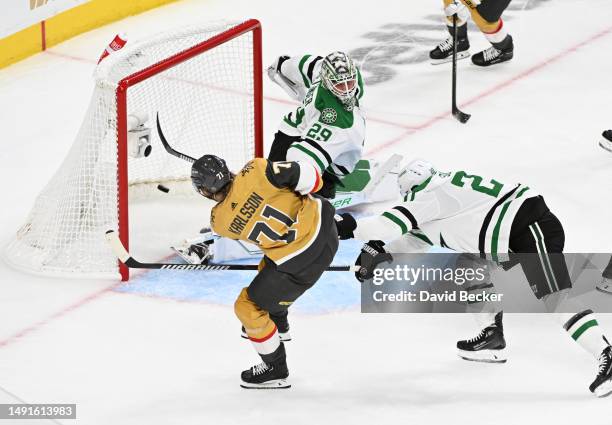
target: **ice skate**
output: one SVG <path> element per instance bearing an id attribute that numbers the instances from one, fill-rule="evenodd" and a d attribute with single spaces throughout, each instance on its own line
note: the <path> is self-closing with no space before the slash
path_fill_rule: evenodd
<path id="1" fill-rule="evenodd" d="M 287 381 L 289 374 L 287 366 L 285 362 L 274 364 L 268 364 L 263 362 L 242 372 L 241 377 L 241 387 L 249 389 L 282 389 L 292 387 Z"/>
<path id="2" fill-rule="evenodd" d="M 598 373 L 596 378 L 589 387 L 590 391 L 598 397 L 606 397 L 612 393 L 612 346 L 609 346 L 604 349 L 599 358 Z"/>

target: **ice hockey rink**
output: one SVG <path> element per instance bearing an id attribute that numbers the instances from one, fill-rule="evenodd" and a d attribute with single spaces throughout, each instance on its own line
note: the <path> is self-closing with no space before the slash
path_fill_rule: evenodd
<path id="1" fill-rule="evenodd" d="M 240 324 L 233 314 L 233 300 L 254 274 L 247 272 L 137 272 L 127 285 L 116 280 L 75 280 L 34 276 L 15 270 L 0 261 L 0 403 L 77 403 L 77 419 L 27 423 L 132 424 L 409 424 L 420 425 L 611 424 L 611 398 L 597 400 L 587 389 L 596 372 L 595 362 L 545 314 L 508 314 L 505 323 L 509 360 L 503 365 L 466 362 L 455 356 L 455 340 L 476 335 L 478 328 L 472 316 L 456 314 L 359 314 L 359 284 L 350 274 L 328 273 L 291 309 L 292 341 L 286 344 L 292 389 L 281 391 L 250 391 L 239 388 L 239 372 L 260 361 L 250 344 L 240 337 Z M 22 224 L 40 190 L 58 168 L 74 140 L 92 93 L 92 73 L 99 54 L 118 31 L 135 40 L 169 29 L 210 20 L 256 18 L 262 22 L 264 66 L 282 54 L 325 54 L 338 49 L 354 54 L 368 82 L 363 105 L 367 115 L 366 157 L 382 159 L 399 152 L 405 159 L 426 158 L 443 170 L 465 169 L 503 181 L 527 183 L 539 191 L 566 228 L 566 252 L 611 252 L 612 154 L 596 145 L 602 130 L 612 127 L 609 82 L 612 71 L 612 3 L 608 0 L 513 0 L 504 18 L 515 44 L 515 60 L 487 69 L 475 68 L 467 60 L 459 63 L 459 104 L 473 118 L 464 126 L 450 116 L 450 64 L 432 67 L 426 59 L 428 50 L 445 37 L 439 0 L 334 2 L 315 0 L 302 4 L 272 0 L 183 0 L 86 33 L 0 71 L 2 218 L 0 244 L 4 247 Z M 175 205 L 149 209 L 152 222 L 133 244 L 147 260 L 156 261 L 170 255 L 169 245 L 208 223 L 195 204 L 177 200 Z M 264 78 L 264 143 L 268 149 L 280 118 L 294 106 L 283 91 Z M 352 263 L 360 245 L 344 242 L 336 264 Z M 192 208 L 192 222 L 172 223 L 172 208 Z M 484 37 L 471 28 L 472 53 L 488 46 Z M 612 314 L 600 314 L 600 325 L 612 336 Z"/>

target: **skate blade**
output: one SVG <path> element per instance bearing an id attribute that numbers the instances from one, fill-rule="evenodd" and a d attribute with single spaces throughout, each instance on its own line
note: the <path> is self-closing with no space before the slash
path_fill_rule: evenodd
<path id="1" fill-rule="evenodd" d="M 594 394 L 599 398 L 601 398 L 609 396 L 612 392 L 612 380 L 608 380 L 600 385 L 599 387 L 595 389 Z"/>
<path id="2" fill-rule="evenodd" d="M 249 383 L 242 381 L 240 385 L 242 388 L 249 389 L 283 389 L 290 388 L 291 384 L 288 383 L 286 379 L 280 379 L 276 380 L 272 380 L 264 383 L 259 384 Z"/>
<path id="3" fill-rule="evenodd" d="M 601 285 L 597 285 L 595 289 L 600 292 L 608 294 L 612 294 L 612 288 L 610 285 L 606 285 L 602 284 Z"/>
<path id="4" fill-rule="evenodd" d="M 440 65 L 445 63 L 452 62 L 452 55 L 448 57 L 448 58 L 436 60 L 430 58 L 430 63 L 433 65 Z M 457 60 L 459 60 L 467 58 L 471 55 L 469 51 L 466 51 L 462 52 L 458 52 L 457 55 Z"/>
<path id="5" fill-rule="evenodd" d="M 492 350 L 470 351 L 458 350 L 459 357 L 465 360 L 470 361 L 488 363 L 504 363 L 508 360 L 505 355 L 504 350 Z"/>
<path id="6" fill-rule="evenodd" d="M 608 151 L 608 152 L 612 152 L 612 143 L 607 141 L 608 140 L 600 140 L 599 143 L 600 147 Z"/>

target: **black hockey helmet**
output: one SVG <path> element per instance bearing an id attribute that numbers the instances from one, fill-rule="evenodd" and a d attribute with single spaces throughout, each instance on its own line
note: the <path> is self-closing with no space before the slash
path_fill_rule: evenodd
<path id="1" fill-rule="evenodd" d="M 232 175 L 227 166 L 224 160 L 214 155 L 204 155 L 192 164 L 191 173 L 192 184 L 197 192 L 206 197 L 210 198 L 215 194 L 219 192 L 230 183 L 232 179 Z"/>

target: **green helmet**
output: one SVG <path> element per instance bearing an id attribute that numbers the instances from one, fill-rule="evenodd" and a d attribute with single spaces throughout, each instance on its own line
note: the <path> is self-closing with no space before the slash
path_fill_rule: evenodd
<path id="1" fill-rule="evenodd" d="M 327 89 L 339 99 L 347 110 L 352 110 L 356 101 L 355 96 L 358 85 L 358 71 L 351 58 L 345 53 L 337 51 L 327 55 L 323 61 L 321 69 L 321 79 L 323 86 Z"/>

